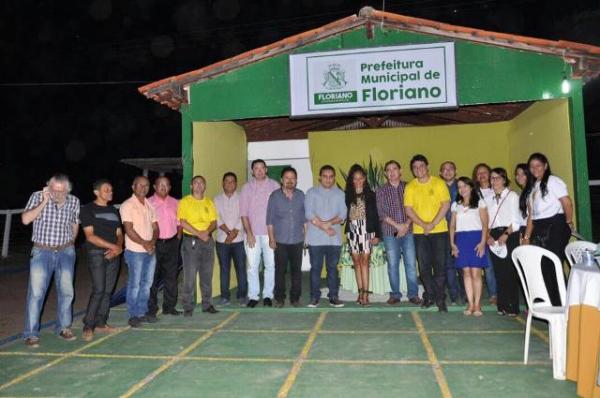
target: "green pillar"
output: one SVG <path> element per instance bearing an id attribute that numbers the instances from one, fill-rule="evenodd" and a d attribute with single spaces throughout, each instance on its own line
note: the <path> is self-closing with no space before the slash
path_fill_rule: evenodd
<path id="1" fill-rule="evenodd" d="M 190 182 L 193 175 L 193 124 L 187 104 L 182 104 L 180 109 L 182 126 L 182 160 L 183 164 L 182 191 L 182 195 L 190 194 Z"/>
<path id="2" fill-rule="evenodd" d="M 574 197 L 577 214 L 577 228 L 580 233 L 585 236 L 587 240 L 592 240 L 591 215 L 591 206 L 587 157 L 582 88 L 582 80 L 570 79 L 571 87 L 571 95 L 569 98 L 569 104 L 572 146 L 573 168 L 575 192 Z"/>

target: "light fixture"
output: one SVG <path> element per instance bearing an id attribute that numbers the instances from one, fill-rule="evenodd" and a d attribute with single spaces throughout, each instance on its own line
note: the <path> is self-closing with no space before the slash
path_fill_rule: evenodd
<path id="1" fill-rule="evenodd" d="M 562 77 L 561 90 L 563 94 L 567 94 L 569 93 L 571 89 L 571 85 L 567 77 L 565 72 L 562 72 Z"/>

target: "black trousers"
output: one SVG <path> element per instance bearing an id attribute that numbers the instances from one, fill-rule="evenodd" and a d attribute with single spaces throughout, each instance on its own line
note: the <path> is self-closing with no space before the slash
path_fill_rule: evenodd
<path id="1" fill-rule="evenodd" d="M 552 217 L 544 219 L 533 220 L 533 229 L 531 239 L 531 243 L 544 248 L 554 253 L 561 261 L 561 265 L 567 259 L 564 250 L 570 238 L 571 232 L 570 228 L 566 221 L 564 214 L 558 214 Z M 561 268 L 561 275 L 556 275 L 554 265 L 550 259 L 544 257 L 542 260 L 542 274 L 552 305 L 557 306 L 562 305 L 558 288 L 557 278 L 566 278 Z"/>
<path id="2" fill-rule="evenodd" d="M 446 277 L 445 263 L 449 240 L 447 231 L 442 233 L 420 234 L 414 234 L 415 242 L 420 278 L 423 284 L 425 291 L 423 295 L 424 300 L 432 301 L 439 305 L 445 302 L 446 295 L 445 291 Z"/>
<path id="3" fill-rule="evenodd" d="M 157 240 L 156 245 L 156 266 L 153 283 L 150 290 L 150 294 L 148 304 L 148 313 L 155 316 L 158 311 L 158 292 L 161 281 L 163 284 L 163 305 L 162 303 L 163 312 L 168 312 L 174 310 L 177 303 L 178 289 L 177 281 L 179 265 L 180 241 L 175 237 L 168 240 Z"/>
<path id="4" fill-rule="evenodd" d="M 517 314 L 520 312 L 519 307 L 519 290 L 520 282 L 511 257 L 512 252 L 519 244 L 519 231 L 510 234 L 506 242 L 508 255 L 504 258 L 497 257 L 493 252 L 490 252 L 497 284 L 497 309 L 508 314 Z M 496 241 L 504 232 L 507 227 L 500 227 L 490 230 L 490 234 Z"/>
<path id="5" fill-rule="evenodd" d="M 110 298 L 113 291 L 119 274 L 120 262 L 120 256 L 109 260 L 104 257 L 104 250 L 92 249 L 87 251 L 87 263 L 92 279 L 92 290 L 83 322 L 85 328 L 93 329 L 97 326 L 104 326 L 107 322 L 110 306 Z"/>
<path id="6" fill-rule="evenodd" d="M 286 297 L 286 281 L 285 275 L 289 263 L 289 267 L 291 276 L 290 299 L 291 302 L 298 301 L 301 295 L 301 271 L 303 251 L 303 242 L 295 244 L 285 244 L 277 242 L 277 246 L 274 251 L 275 267 L 275 275 L 274 298 L 278 301 L 283 301 Z"/>

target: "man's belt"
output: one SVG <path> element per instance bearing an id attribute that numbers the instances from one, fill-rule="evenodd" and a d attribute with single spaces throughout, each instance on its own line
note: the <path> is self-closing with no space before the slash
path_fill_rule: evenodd
<path id="1" fill-rule="evenodd" d="M 62 245 L 47 245 L 35 242 L 33 244 L 34 247 L 42 249 L 56 251 L 60 251 L 70 247 L 74 246 L 74 243 L 72 241 Z"/>
<path id="2" fill-rule="evenodd" d="M 164 243 L 166 243 L 172 241 L 177 238 L 177 234 L 175 234 L 175 235 L 169 238 L 163 239 L 157 239 L 157 242 Z"/>

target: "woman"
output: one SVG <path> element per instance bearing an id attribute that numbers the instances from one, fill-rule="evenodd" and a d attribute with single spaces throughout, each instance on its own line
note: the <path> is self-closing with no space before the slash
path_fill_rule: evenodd
<path id="1" fill-rule="evenodd" d="M 458 192 L 451 208 L 450 237 L 452 255 L 456 258 L 455 265 L 457 269 L 462 269 L 464 285 L 468 306 L 463 313 L 467 316 L 473 315 L 478 317 L 483 315 L 480 302 L 482 291 L 482 269 L 488 265 L 486 254 L 486 246 L 488 219 L 488 215 L 485 203 L 476 192 L 473 181 L 467 177 L 460 177 L 457 181 Z"/>
<path id="2" fill-rule="evenodd" d="M 508 188 L 510 183 L 505 168 L 494 168 L 491 172 L 491 183 L 494 195 L 488 207 L 489 223 L 489 234 L 487 242 L 489 246 L 506 246 L 506 253 L 497 254 L 492 250 L 491 256 L 497 283 L 497 291 L 498 295 L 497 308 L 499 315 L 507 315 L 513 317 L 519 315 L 519 279 L 511 259 L 512 252 L 519 244 L 519 229 L 520 223 L 519 196 Z"/>
<path id="3" fill-rule="evenodd" d="M 558 256 L 561 261 L 565 260 L 564 250 L 569 240 L 571 232 L 574 228 L 573 219 L 573 205 L 568 193 L 567 187 L 563 180 L 552 174 L 549 162 L 545 155 L 537 152 L 529 156 L 528 167 L 533 177 L 534 183 L 529 196 L 529 204 L 530 208 L 528 225 L 524 238 L 524 243 L 530 243 L 548 249 Z M 554 268 L 549 259 L 544 259 L 542 266 L 542 271 L 552 305 L 557 306 L 561 304 Z M 564 274 L 557 276 L 564 278 Z"/>
<path id="4" fill-rule="evenodd" d="M 475 185 L 476 191 L 485 202 L 488 209 L 494 194 L 490 184 L 490 179 L 491 167 L 485 163 L 479 163 L 473 168 L 472 179 Z M 488 250 L 487 254 L 488 266 L 484 269 L 488 293 L 489 293 L 489 303 L 493 305 L 497 305 L 497 291 L 495 274 L 492 268 L 492 261 Z"/>
<path id="5" fill-rule="evenodd" d="M 521 193 L 519 197 L 520 222 L 519 235 L 521 244 L 526 231 L 528 216 L 528 197 L 533 186 L 533 178 L 526 163 L 520 163 L 516 165 L 514 173 L 516 183 L 521 189 Z"/>
<path id="6" fill-rule="evenodd" d="M 377 244 L 381 235 L 376 203 L 376 196 L 366 180 L 366 172 L 360 165 L 354 164 L 350 169 L 347 177 L 345 193 L 346 203 L 348 209 L 345 230 L 347 236 L 351 256 L 353 261 L 359 294 L 357 303 L 363 306 L 369 306 L 369 271 L 370 255 L 372 246 Z"/>

